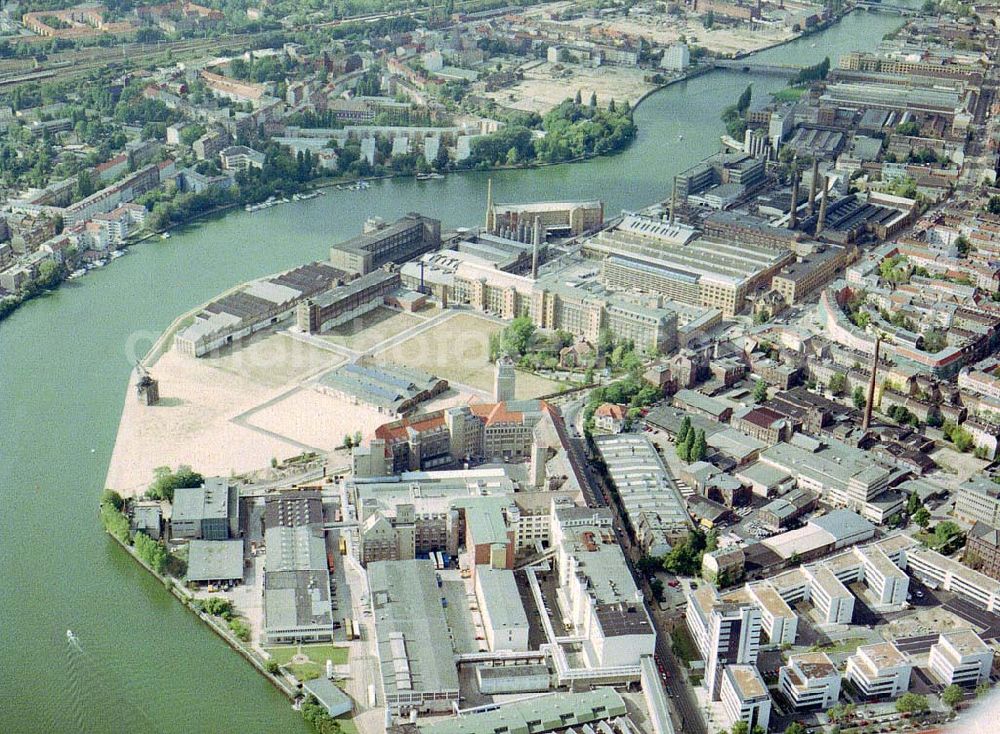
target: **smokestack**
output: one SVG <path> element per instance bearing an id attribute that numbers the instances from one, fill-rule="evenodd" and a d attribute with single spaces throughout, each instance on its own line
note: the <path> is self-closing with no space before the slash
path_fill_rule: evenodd
<path id="1" fill-rule="evenodd" d="M 536 280 L 538 276 L 539 254 L 539 249 L 541 237 L 541 227 L 540 218 L 536 217 L 534 221 L 534 224 L 532 240 L 533 244 L 532 266 L 531 272 L 533 280 Z"/>
<path id="2" fill-rule="evenodd" d="M 670 208 L 669 222 L 672 226 L 675 222 L 677 199 L 677 176 L 675 175 L 673 180 L 673 184 L 671 197 Z"/>
<path id="3" fill-rule="evenodd" d="M 813 160 L 812 175 L 809 193 L 808 207 L 809 215 L 812 216 L 815 212 L 815 200 L 817 188 L 818 176 L 818 158 L 814 157 Z"/>
<path id="4" fill-rule="evenodd" d="M 828 187 L 826 175 L 822 175 L 822 189 L 820 209 L 815 234 L 817 236 L 821 233 L 824 228 L 827 208 L 828 196 Z"/>
<path id="5" fill-rule="evenodd" d="M 488 179 L 487 195 L 486 214 L 485 227 L 486 231 L 492 233 L 493 221 L 493 205 L 492 182 L 492 178 Z"/>
<path id="6" fill-rule="evenodd" d="M 799 189 L 799 174 L 797 166 L 797 162 L 793 162 L 792 174 L 791 202 L 789 216 L 789 229 L 795 229 L 797 225 L 797 214 L 798 204 L 797 204 Z"/>
<path id="7" fill-rule="evenodd" d="M 868 388 L 866 404 L 863 423 L 863 430 L 867 431 L 870 425 L 873 406 L 876 381 L 876 377 L 880 348 L 880 337 L 876 336 L 874 353 L 871 365 L 871 373 Z"/>

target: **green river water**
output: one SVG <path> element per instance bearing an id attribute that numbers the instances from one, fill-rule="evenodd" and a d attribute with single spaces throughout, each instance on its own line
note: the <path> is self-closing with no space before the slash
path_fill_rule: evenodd
<path id="1" fill-rule="evenodd" d="M 170 240 L 146 242 L 109 266 L 28 304 L 0 325 L 0 634 L 0 733 L 33 732 L 305 732 L 307 727 L 286 699 L 183 607 L 103 533 L 95 511 L 114 441 L 131 363 L 176 316 L 238 282 L 325 257 L 330 242 L 356 234 L 368 215 L 392 218 L 410 210 L 441 218 L 446 226 L 474 226 L 483 219 L 487 177 L 492 176 L 497 200 L 603 199 L 610 214 L 667 198 L 672 175 L 719 148 L 720 113 L 751 81 L 758 96 L 785 84 L 782 79 L 719 71 L 665 89 L 647 98 L 634 114 L 640 131 L 634 144 L 620 156 L 534 170 L 452 175 L 441 181 L 394 180 L 375 183 L 367 192 L 340 192 L 256 213 L 234 212 L 178 230 Z M 856 12 L 823 33 L 759 54 L 768 61 L 806 65 L 856 49 L 871 49 L 903 20 L 885 15 Z M 78 634 L 80 650 L 67 643 L 67 628 Z"/>

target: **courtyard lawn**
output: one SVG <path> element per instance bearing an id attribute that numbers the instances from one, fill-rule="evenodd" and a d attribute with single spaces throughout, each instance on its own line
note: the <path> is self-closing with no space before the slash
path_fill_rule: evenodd
<path id="1" fill-rule="evenodd" d="M 327 644 L 315 644 L 298 646 L 281 646 L 265 648 L 273 660 L 287 669 L 300 681 L 311 680 L 319 677 L 325 673 L 325 665 L 328 658 L 336 665 L 345 664 L 348 660 L 348 648 Z M 302 655 L 306 659 L 296 659 Z"/>
<path id="2" fill-rule="evenodd" d="M 494 365 L 489 359 L 489 335 L 502 329 L 503 325 L 492 320 L 470 313 L 459 313 L 409 339 L 386 348 L 374 355 L 379 363 L 394 363 L 425 371 L 455 383 L 488 392 L 492 389 Z M 558 391 L 560 383 L 518 371 L 515 396 L 520 400 Z"/>

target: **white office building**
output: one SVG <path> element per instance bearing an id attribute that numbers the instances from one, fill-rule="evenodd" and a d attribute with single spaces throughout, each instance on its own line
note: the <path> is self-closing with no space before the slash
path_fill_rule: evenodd
<path id="1" fill-rule="evenodd" d="M 993 662 L 993 651 L 971 628 L 940 633 L 938 642 L 930 647 L 929 667 L 940 680 L 946 685 L 956 684 L 964 686 L 976 686 L 982 681 L 988 681 Z"/>
<path id="2" fill-rule="evenodd" d="M 853 683 L 864 698 L 894 699 L 908 690 L 912 665 L 912 661 L 891 642 L 860 646 L 847 660 L 846 678 Z"/>
<path id="3" fill-rule="evenodd" d="M 765 683 L 755 665 L 729 665 L 724 670 L 721 687 L 721 701 L 731 724 L 741 720 L 747 723 L 748 729 L 752 731 L 757 725 L 767 732 L 771 706 L 771 700 Z"/>
<path id="4" fill-rule="evenodd" d="M 811 582 L 811 599 L 825 624 L 849 624 L 852 620 L 855 597 L 830 569 L 826 564 L 818 564 L 804 569 Z"/>
<path id="5" fill-rule="evenodd" d="M 788 644 L 794 644 L 797 632 L 798 617 L 773 586 L 767 582 L 761 582 L 753 585 L 748 585 L 747 590 L 758 606 L 761 615 L 762 629 L 766 633 L 769 644 L 777 646 Z"/>
<path id="6" fill-rule="evenodd" d="M 760 610 L 753 602 L 724 601 L 713 587 L 703 587 L 690 593 L 687 599 L 686 621 L 705 663 L 704 685 L 711 695 L 712 700 L 719 700 L 724 669 L 731 665 L 752 665 L 756 663 L 760 645 L 760 635 L 762 627 Z"/>
<path id="7" fill-rule="evenodd" d="M 840 674 L 827 654 L 822 652 L 812 652 L 789 656 L 788 663 L 779 669 L 779 688 L 795 709 L 804 709 L 813 708 L 828 709 L 837 703 L 840 694 L 841 680 Z"/>

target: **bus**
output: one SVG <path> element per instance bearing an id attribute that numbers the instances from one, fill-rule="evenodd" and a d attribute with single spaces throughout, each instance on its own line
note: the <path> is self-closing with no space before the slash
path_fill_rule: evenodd
<path id="1" fill-rule="evenodd" d="M 376 703 L 376 692 L 374 684 L 368 684 L 368 701 L 369 707 L 375 707 Z"/>
<path id="2" fill-rule="evenodd" d="M 339 540 L 339 550 L 341 555 L 346 555 L 347 553 L 346 538 L 340 535 Z"/>
<path id="3" fill-rule="evenodd" d="M 360 625 L 358 620 L 353 620 L 352 624 L 352 628 L 354 639 L 361 640 L 362 638 Z"/>
<path id="4" fill-rule="evenodd" d="M 343 625 L 347 639 L 349 641 L 354 639 L 354 636 L 352 620 L 349 618 L 344 618 Z"/>

